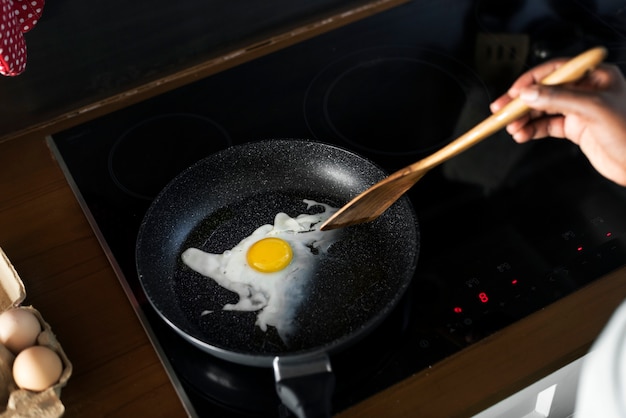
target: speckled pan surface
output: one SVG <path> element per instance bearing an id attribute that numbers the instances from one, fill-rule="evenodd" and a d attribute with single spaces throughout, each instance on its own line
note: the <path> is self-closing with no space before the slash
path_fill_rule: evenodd
<path id="1" fill-rule="evenodd" d="M 335 351 L 356 341 L 380 323 L 398 302 L 413 278 L 419 251 L 419 231 L 417 218 L 408 198 L 403 198 L 374 222 L 343 229 L 340 240 L 331 247 L 328 257 L 323 257 L 308 286 L 306 298 L 298 310 L 296 332 L 286 345 L 271 327 L 265 332 L 255 326 L 256 312 L 222 311 L 223 304 L 236 302 L 238 296 L 189 269 L 180 261 L 182 252 L 191 245 L 213 253 L 221 253 L 231 248 L 261 225 L 273 223 L 276 213 L 284 212 L 291 216 L 307 212 L 306 198 L 338 207 L 388 174 L 371 162 L 349 151 L 319 142 L 297 139 L 277 139 L 254 142 L 229 148 L 207 157 L 181 173 L 157 196 L 143 220 L 138 237 L 136 253 L 139 278 L 149 301 L 166 322 L 195 345 L 221 358 L 244 364 L 270 366 L 273 357 Z M 213 311 L 211 315 L 200 315 L 205 311 Z"/>

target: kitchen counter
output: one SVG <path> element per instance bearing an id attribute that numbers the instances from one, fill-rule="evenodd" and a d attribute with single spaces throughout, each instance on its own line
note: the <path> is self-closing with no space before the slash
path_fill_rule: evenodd
<path id="1" fill-rule="evenodd" d="M 28 126 L 0 136 L 0 245 L 11 260 L 26 285 L 27 296 L 24 304 L 35 306 L 51 326 L 75 368 L 61 398 L 66 408 L 66 417 L 132 416 L 181 417 L 187 413 L 102 248 L 46 142 L 47 135 L 145 99 L 278 49 L 402 1 L 376 1 L 374 7 L 307 24 L 303 29 L 269 37 L 267 42 L 252 42 L 237 53 L 211 59 L 108 97 L 42 116 Z M 362 416 L 468 417 L 484 409 L 584 355 L 615 309 L 626 295 L 626 268 L 621 268 L 535 313 L 412 376 L 406 380 L 339 414 L 343 418 Z"/>
<path id="2" fill-rule="evenodd" d="M 174 417 L 184 416 L 185 412 L 145 333 L 61 171 L 53 159 L 42 137 L 34 136 L 0 144 L 0 164 L 2 176 L 0 184 L 0 244 L 16 268 L 26 287 L 27 297 L 23 304 L 35 306 L 51 326 L 74 366 L 74 372 L 62 395 L 67 417 L 132 416 Z"/>
<path id="3" fill-rule="evenodd" d="M 67 417 L 129 416 L 176 417 L 186 413 L 106 257 L 42 135 L 31 135 L 0 143 L 0 165 L 2 172 L 0 183 L 0 244 L 12 261 L 25 283 L 27 294 L 26 304 L 34 305 L 49 322 L 74 366 L 74 372 L 62 394 Z M 372 416 L 470 416 L 583 355 L 626 293 L 626 268 L 622 268 L 555 303 L 366 401 L 342 413 L 341 417 Z"/>

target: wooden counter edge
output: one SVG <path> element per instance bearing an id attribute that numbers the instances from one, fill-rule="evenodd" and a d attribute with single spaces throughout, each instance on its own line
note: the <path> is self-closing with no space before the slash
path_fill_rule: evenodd
<path id="1" fill-rule="evenodd" d="M 46 136 L 72 127 L 131 105 L 148 99 L 245 63 L 338 28 L 411 1 L 412 0 L 374 0 L 359 6 L 337 12 L 333 15 L 321 17 L 293 28 L 288 28 L 282 32 L 260 39 L 243 41 L 244 45 L 228 51 L 216 52 L 216 56 L 203 62 L 151 81 L 106 98 L 100 99 L 66 112 L 61 113 L 26 128 L 0 136 L 0 143 L 5 141 L 33 135 Z"/>

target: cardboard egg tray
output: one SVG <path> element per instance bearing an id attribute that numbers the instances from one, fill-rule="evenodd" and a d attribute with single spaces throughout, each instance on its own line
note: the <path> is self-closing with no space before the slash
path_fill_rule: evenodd
<path id="1" fill-rule="evenodd" d="M 12 308 L 29 310 L 38 318 L 42 330 L 37 339 L 37 344 L 49 347 L 59 354 L 64 366 L 62 374 L 58 382 L 50 388 L 42 392 L 33 392 L 17 388 L 12 376 L 12 366 L 15 355 L 0 343 L 0 418 L 54 418 L 62 416 L 66 410 L 60 400 L 61 390 L 66 384 L 72 372 L 72 366 L 66 355 L 51 329 L 50 325 L 45 321 L 40 313 L 33 306 L 21 306 L 26 294 L 24 285 L 15 269 L 2 249 L 0 247 L 0 313 Z"/>

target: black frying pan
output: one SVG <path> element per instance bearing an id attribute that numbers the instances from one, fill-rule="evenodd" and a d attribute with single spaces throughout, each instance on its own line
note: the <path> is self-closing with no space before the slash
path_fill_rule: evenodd
<path id="1" fill-rule="evenodd" d="M 241 364 L 274 368 L 279 394 L 288 407 L 301 416 L 307 415 L 306 399 L 289 401 L 304 377 L 327 375 L 331 370 L 327 355 L 358 341 L 384 319 L 401 298 L 413 277 L 419 251 L 419 230 L 414 211 L 408 199 L 402 198 L 374 222 L 343 229 L 340 240 L 331 247 L 327 257 L 323 257 L 307 288 L 307 297 L 297 312 L 295 332 L 288 342 L 283 341 L 272 327 L 265 332 L 255 325 L 257 312 L 222 311 L 224 304 L 238 302 L 236 295 L 190 269 L 181 262 L 181 252 L 192 246 L 213 253 L 221 253 L 233 247 L 262 224 L 273 224 L 275 213 L 284 212 L 292 217 L 308 211 L 303 199 L 309 199 L 339 207 L 386 175 L 378 166 L 349 151 L 319 142 L 286 139 L 255 142 L 229 148 L 203 159 L 180 174 L 165 187 L 152 203 L 140 227 L 136 250 L 136 259 L 139 278 L 148 300 L 167 323 L 183 337 L 201 349 L 218 357 Z M 323 396 L 328 396 L 329 379 L 317 379 Z M 309 381 L 304 386 L 307 397 L 314 382 Z M 311 400 L 314 405 L 328 404 Z M 295 388 L 287 383 L 296 382 Z"/>

